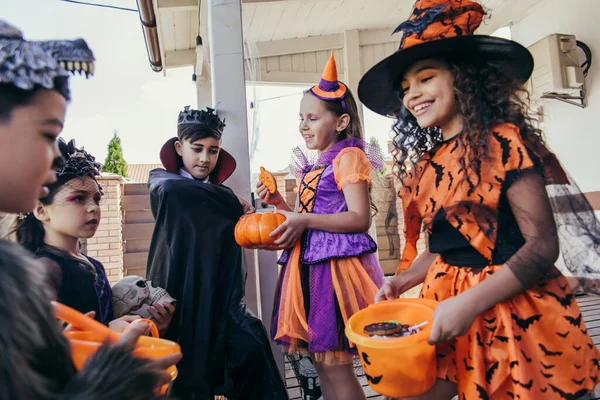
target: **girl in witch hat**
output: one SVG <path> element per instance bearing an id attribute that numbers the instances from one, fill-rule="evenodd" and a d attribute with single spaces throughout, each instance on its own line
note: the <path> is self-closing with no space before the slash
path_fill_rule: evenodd
<path id="1" fill-rule="evenodd" d="M 351 315 L 372 303 L 375 295 L 383 280 L 383 273 L 374 254 L 378 247 L 367 232 L 370 224 L 369 188 L 371 168 L 382 169 L 383 157 L 379 151 L 362 140 L 362 130 L 355 100 L 346 85 L 338 81 L 333 55 L 327 64 L 320 83 L 304 93 L 300 108 L 300 132 L 306 143 L 306 149 L 294 149 L 291 170 L 299 180 L 299 202 L 297 212 L 290 210 L 279 192 L 270 196 L 265 186 L 259 183 L 256 192 L 265 203 L 274 205 L 287 219 L 271 236 L 282 235 L 275 243 L 280 248 L 287 248 L 278 262 L 283 266 L 278 284 L 272 329 L 273 338 L 291 351 L 309 352 L 316 364 L 324 399 L 364 399 L 365 395 L 354 374 L 352 349 L 344 335 L 344 326 Z"/>
<path id="2" fill-rule="evenodd" d="M 478 3 L 466 0 L 418 0 L 410 18 L 396 29 L 404 32 L 399 51 L 373 67 L 361 80 L 358 91 L 361 101 L 376 113 L 397 118 L 394 126 L 397 166 L 403 186 L 399 194 L 403 202 L 406 244 L 397 276 L 381 288 L 376 300 L 393 299 L 417 284 L 424 283 L 420 297 L 439 301 L 429 341 L 437 345 L 438 381 L 433 388 L 419 399 L 449 399 L 458 394 L 461 399 L 504 399 L 577 398 L 593 389 L 597 383 L 599 353 L 590 338 L 569 282 L 554 265 L 559 253 L 559 236 L 567 267 L 580 281 L 583 289 L 596 290 L 579 270 L 597 271 L 598 252 L 585 247 L 585 243 L 599 243 L 600 228 L 591 208 L 545 145 L 541 132 L 527 113 L 523 85 L 533 70 L 533 58 L 523 46 L 509 40 L 473 34 L 485 15 Z M 429 236 L 428 249 L 418 257 L 416 244 L 424 226 Z"/>

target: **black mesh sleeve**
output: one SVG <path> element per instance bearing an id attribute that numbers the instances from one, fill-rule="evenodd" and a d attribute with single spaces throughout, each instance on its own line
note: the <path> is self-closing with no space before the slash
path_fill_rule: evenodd
<path id="1" fill-rule="evenodd" d="M 507 190 L 507 197 L 513 213 L 524 239 L 525 243 L 506 263 L 526 288 L 545 277 L 559 256 L 559 245 L 557 231 L 550 201 L 547 194 L 543 177 L 533 169 L 520 172 Z"/>

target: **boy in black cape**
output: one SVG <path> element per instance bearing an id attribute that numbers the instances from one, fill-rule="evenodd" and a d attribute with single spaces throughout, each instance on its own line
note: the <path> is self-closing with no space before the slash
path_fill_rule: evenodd
<path id="1" fill-rule="evenodd" d="M 243 302 L 246 273 L 242 269 L 242 251 L 233 238 L 235 224 L 244 213 L 254 211 L 250 205 L 222 184 L 233 172 L 236 166 L 234 158 L 220 147 L 221 137 L 225 124 L 212 109 L 198 111 L 187 108 L 179 114 L 178 138 L 172 138 L 163 147 L 160 154 L 164 169 L 151 170 L 149 182 L 152 212 L 156 221 L 147 266 L 147 278 L 157 285 L 165 288 L 179 303 L 166 337 L 181 344 L 183 359 L 178 365 L 179 375 L 171 387 L 170 398 L 187 399 L 213 399 L 214 394 L 224 395 L 229 399 L 288 399 L 287 392 L 274 360 L 266 332 L 260 320 L 250 313 Z"/>

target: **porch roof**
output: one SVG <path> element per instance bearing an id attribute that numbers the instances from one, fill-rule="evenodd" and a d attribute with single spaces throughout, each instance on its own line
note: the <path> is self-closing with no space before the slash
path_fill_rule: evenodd
<path id="1" fill-rule="evenodd" d="M 362 53 L 363 70 L 396 50 L 400 39 L 399 35 L 390 35 L 394 28 L 410 14 L 414 0 L 242 0 L 242 9 L 245 28 L 246 58 L 256 57 L 261 60 L 261 73 L 257 80 L 265 82 L 292 83 L 314 82 L 314 73 L 319 72 L 327 53 L 332 50 L 337 51 L 338 66 L 343 78 L 343 51 L 345 44 L 345 32 L 358 30 L 360 47 L 377 46 Z M 207 76 L 209 71 L 206 47 L 208 43 L 207 24 L 208 0 L 139 0 L 142 24 L 152 23 L 151 14 L 155 17 L 157 49 L 148 48 L 151 58 L 162 67 L 154 70 L 166 69 L 184 66 L 195 66 L 198 77 Z M 488 18 L 477 33 L 490 34 L 500 28 L 516 23 L 531 13 L 538 4 L 547 0 L 481 0 L 482 5 L 490 11 Z M 152 43 L 152 30 L 146 27 L 147 43 Z M 372 58 L 367 52 L 373 52 Z"/>

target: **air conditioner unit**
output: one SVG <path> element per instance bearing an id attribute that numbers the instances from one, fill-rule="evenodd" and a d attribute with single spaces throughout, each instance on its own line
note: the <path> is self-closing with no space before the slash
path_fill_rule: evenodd
<path id="1" fill-rule="evenodd" d="M 583 70 L 580 65 L 576 37 L 572 35 L 555 33 L 544 38 L 535 43 L 528 48 L 534 59 L 534 68 L 533 73 L 527 85 L 533 99 L 564 97 L 572 96 L 579 97 L 584 84 Z"/>

